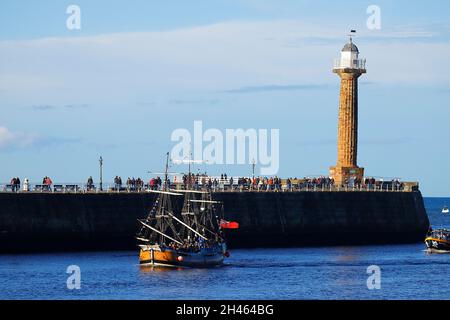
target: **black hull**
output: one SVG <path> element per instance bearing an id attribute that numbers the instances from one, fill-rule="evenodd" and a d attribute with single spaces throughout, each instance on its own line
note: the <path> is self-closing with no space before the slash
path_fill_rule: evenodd
<path id="1" fill-rule="evenodd" d="M 144 245 L 140 252 L 139 257 L 140 264 L 146 266 L 157 266 L 183 268 L 207 268 L 219 266 L 223 264 L 224 256 L 222 252 L 206 253 L 187 253 L 169 249 L 161 250 L 153 247 L 145 248 Z"/>
<path id="2" fill-rule="evenodd" d="M 450 243 L 441 240 L 435 239 L 426 239 L 425 243 L 426 243 L 428 249 L 430 250 L 443 251 L 450 252 Z"/>

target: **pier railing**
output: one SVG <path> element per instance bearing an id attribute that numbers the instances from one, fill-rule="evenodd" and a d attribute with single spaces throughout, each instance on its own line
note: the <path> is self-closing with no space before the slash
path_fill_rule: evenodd
<path id="1" fill-rule="evenodd" d="M 419 186 L 418 182 L 406 182 L 378 181 L 373 184 L 346 185 L 324 184 L 319 184 L 300 182 L 296 182 L 289 184 L 285 183 L 285 179 L 281 184 L 275 185 L 264 185 L 242 184 L 234 183 L 231 185 L 229 181 L 222 180 L 210 186 L 199 183 L 191 185 L 190 189 L 218 192 L 412 192 L 419 191 Z M 153 190 L 160 190 L 162 186 L 145 184 L 138 186 L 134 185 L 117 185 L 113 183 L 103 183 L 101 189 L 99 184 L 94 184 L 90 185 L 83 183 L 58 183 L 50 185 L 45 185 L 37 183 L 31 183 L 27 185 L 14 186 L 10 184 L 4 183 L 0 185 L 0 192 L 5 193 L 78 193 L 82 194 L 89 193 L 144 193 Z M 188 187 L 180 182 L 172 183 L 170 187 L 175 190 L 184 190 Z"/>

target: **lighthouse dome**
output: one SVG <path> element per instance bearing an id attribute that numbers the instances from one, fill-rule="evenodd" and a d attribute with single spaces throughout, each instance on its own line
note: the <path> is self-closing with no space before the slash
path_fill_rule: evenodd
<path id="1" fill-rule="evenodd" d="M 345 45 L 341 51 L 344 52 L 352 52 L 359 53 L 359 51 L 356 45 L 350 40 L 350 42 Z"/>

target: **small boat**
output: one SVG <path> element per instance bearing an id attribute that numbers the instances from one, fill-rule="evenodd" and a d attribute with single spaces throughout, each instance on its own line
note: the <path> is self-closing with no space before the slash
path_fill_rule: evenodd
<path id="1" fill-rule="evenodd" d="M 449 207 L 448 206 L 444 206 L 442 210 L 443 215 L 444 214 L 448 214 L 449 212 Z"/>
<path id="2" fill-rule="evenodd" d="M 191 190 L 171 190 L 167 182 L 167 160 L 166 163 L 165 180 L 162 191 L 149 191 L 158 193 L 158 197 L 147 218 L 139 221 L 140 226 L 136 238 L 139 242 L 140 251 L 139 258 L 140 265 L 149 266 L 201 268 L 214 267 L 222 265 L 225 257 L 229 257 L 224 236 L 223 229 L 234 229 L 238 227 L 238 223 L 223 221 L 223 203 L 213 200 L 211 192 Z"/>
<path id="3" fill-rule="evenodd" d="M 436 252 L 449 252 L 450 254 L 450 230 L 448 229 L 440 229 L 432 230 L 430 229 L 425 240 L 426 245 L 429 251 Z"/>

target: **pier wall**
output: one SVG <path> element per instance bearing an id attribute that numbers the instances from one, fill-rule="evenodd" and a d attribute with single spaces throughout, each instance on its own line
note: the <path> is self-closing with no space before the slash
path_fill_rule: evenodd
<path id="1" fill-rule="evenodd" d="M 213 194 L 215 198 L 225 202 L 225 219 L 240 222 L 240 230 L 230 230 L 227 235 L 229 246 L 233 248 L 244 247 L 311 246 L 318 245 L 348 245 L 394 243 L 409 243 L 422 241 L 429 225 L 423 202 L 421 192 L 310 192 L 221 192 Z M 136 219 L 145 217 L 157 195 L 146 193 L 63 194 L 41 193 L 0 193 L 0 253 L 84 250 L 131 250 L 136 248 L 135 234 L 137 229 Z"/>

